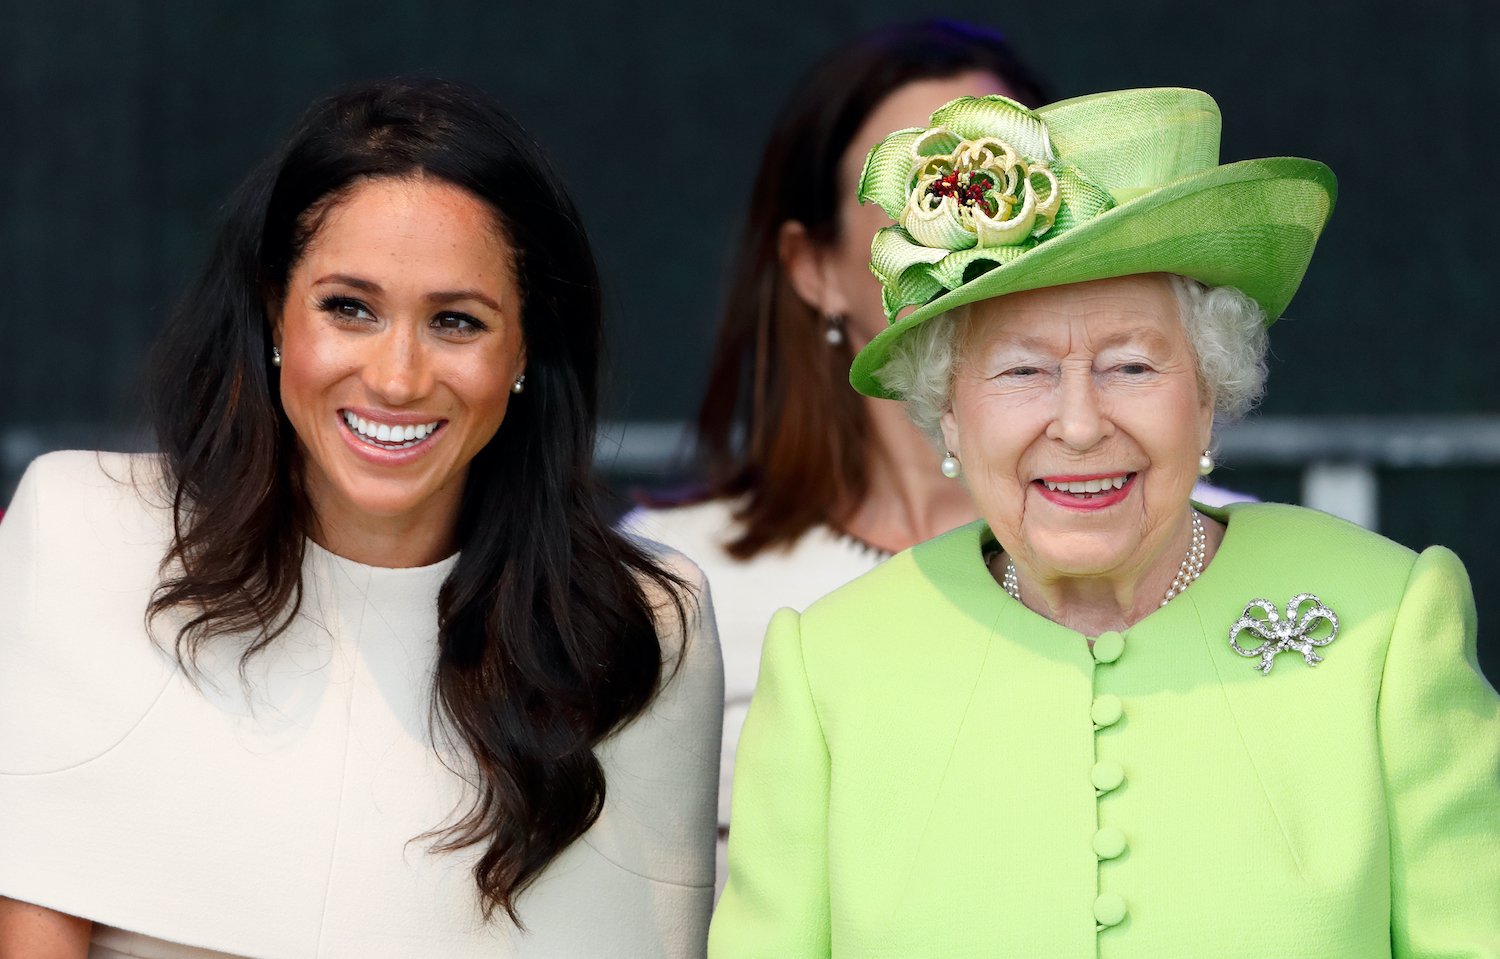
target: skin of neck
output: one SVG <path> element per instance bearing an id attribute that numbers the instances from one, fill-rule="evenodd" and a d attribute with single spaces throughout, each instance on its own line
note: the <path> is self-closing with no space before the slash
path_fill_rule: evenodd
<path id="1" fill-rule="evenodd" d="M 866 495 L 844 524 L 848 532 L 866 542 L 894 553 L 978 518 L 978 511 L 962 484 L 943 476 L 938 467 L 941 456 L 909 420 L 901 404 L 888 400 L 868 398 L 864 401 L 870 427 L 870 436 L 866 458 L 869 482 Z"/>
<path id="2" fill-rule="evenodd" d="M 1140 569 L 1123 570 L 1116 574 L 1093 576 L 1071 576 L 1055 571 L 1041 571 L 1021 558 L 999 554 L 992 563 L 991 573 L 1001 583 L 1007 559 L 1015 563 L 1022 603 L 1033 611 L 1065 627 L 1091 637 L 1107 631 L 1125 630 L 1158 609 L 1177 575 L 1192 543 L 1191 516 L 1185 507 L 1182 520 L 1164 546 Z M 1222 541 L 1226 527 L 1211 518 L 1200 515 L 1205 535 L 1205 567 Z"/>

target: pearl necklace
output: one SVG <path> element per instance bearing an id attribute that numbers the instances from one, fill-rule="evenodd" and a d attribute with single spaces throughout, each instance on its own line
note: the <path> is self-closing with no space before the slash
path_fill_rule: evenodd
<path id="1" fill-rule="evenodd" d="M 1200 516 L 1195 509 L 1190 512 L 1192 525 L 1191 544 L 1170 587 L 1159 605 L 1164 606 L 1200 576 L 1205 565 L 1206 553 L 1206 535 Z M 1022 602 L 1014 562 L 1008 556 L 1002 580 L 1003 589 L 1017 602 Z"/>

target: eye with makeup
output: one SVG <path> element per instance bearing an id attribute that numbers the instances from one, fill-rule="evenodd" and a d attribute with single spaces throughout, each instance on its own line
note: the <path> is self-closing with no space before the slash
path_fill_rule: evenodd
<path id="1" fill-rule="evenodd" d="M 365 304 L 355 298 L 341 295 L 329 295 L 320 300 L 318 306 L 319 310 L 330 315 L 337 320 L 355 323 L 362 323 L 375 319 L 374 315 Z"/>
<path id="2" fill-rule="evenodd" d="M 489 329 L 486 324 L 472 315 L 460 312 L 446 311 L 433 317 L 431 324 L 433 328 L 445 334 L 460 338 L 473 337 Z"/>

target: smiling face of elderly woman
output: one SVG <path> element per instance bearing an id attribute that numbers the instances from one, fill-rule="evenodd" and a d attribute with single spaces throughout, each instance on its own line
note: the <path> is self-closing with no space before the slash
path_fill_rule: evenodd
<path id="1" fill-rule="evenodd" d="M 1178 301 L 1167 276 L 1151 275 L 1106 279 L 1007 295 L 971 305 L 955 346 L 951 407 L 941 420 L 944 440 L 960 460 L 973 498 L 1026 581 L 1054 587 L 1067 580 L 1093 580 L 1119 594 L 1145 590 L 1158 597 L 1175 572 L 1191 536 L 1188 504 L 1200 455 L 1211 439 L 1214 397 L 1201 385 L 1194 352 L 1180 319 Z"/>

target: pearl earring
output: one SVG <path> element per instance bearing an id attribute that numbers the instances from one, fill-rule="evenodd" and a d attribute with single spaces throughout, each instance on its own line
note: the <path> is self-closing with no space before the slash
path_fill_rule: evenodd
<path id="1" fill-rule="evenodd" d="M 1215 463 L 1210 450 L 1204 450 L 1198 461 L 1198 471 L 1201 476 L 1207 476 L 1215 469 Z"/>
<path id="2" fill-rule="evenodd" d="M 511 392 L 514 394 L 519 394 L 524 391 L 525 375 L 523 372 L 522 374 L 518 375 L 511 388 Z"/>
<path id="3" fill-rule="evenodd" d="M 825 317 L 824 338 L 828 345 L 837 346 L 843 343 L 845 339 L 845 331 L 846 317 L 842 314 Z"/>
<path id="4" fill-rule="evenodd" d="M 955 479 L 961 474 L 961 465 L 955 454 L 950 449 L 940 463 L 940 470 L 943 475 L 950 479 Z"/>
<path id="5" fill-rule="evenodd" d="M 281 352 L 277 346 L 273 346 L 271 350 L 271 364 L 274 366 L 279 368 L 282 364 L 282 359 Z"/>

